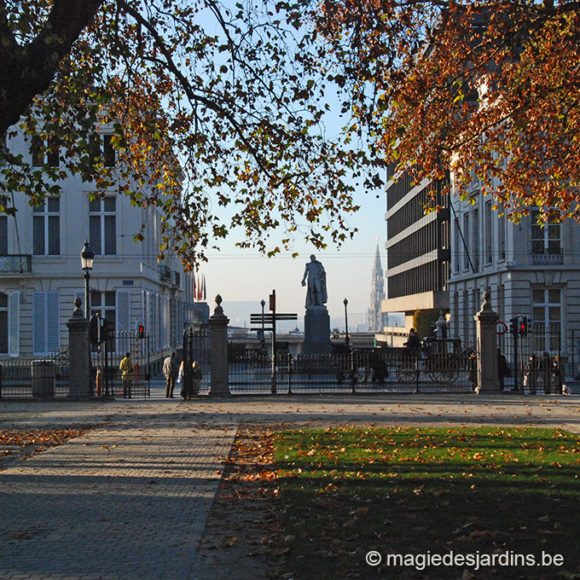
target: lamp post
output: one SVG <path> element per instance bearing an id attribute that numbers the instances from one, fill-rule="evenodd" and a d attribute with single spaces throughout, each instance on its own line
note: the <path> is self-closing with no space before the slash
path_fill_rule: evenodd
<path id="1" fill-rule="evenodd" d="M 348 311 L 347 313 L 348 300 L 345 298 L 343 302 L 345 311 L 345 344 L 348 349 L 349 347 L 350 342 L 349 338 L 348 323 Z"/>
<path id="2" fill-rule="evenodd" d="M 87 240 L 84 244 L 80 254 L 81 260 L 81 267 L 84 272 L 85 286 L 85 316 L 87 320 L 90 318 L 90 297 L 89 290 L 90 272 L 93 267 L 94 258 L 95 254 L 90 247 Z"/>

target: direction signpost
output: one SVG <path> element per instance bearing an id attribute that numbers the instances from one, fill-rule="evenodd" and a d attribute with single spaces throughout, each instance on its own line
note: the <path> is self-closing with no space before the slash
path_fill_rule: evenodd
<path id="1" fill-rule="evenodd" d="M 256 328 L 250 328 L 250 330 L 260 332 L 271 331 L 272 335 L 272 369 L 271 390 L 272 394 L 276 394 L 276 360 L 277 356 L 276 341 L 276 321 L 297 320 L 297 314 L 293 313 L 276 313 L 276 293 L 274 289 L 269 297 L 270 313 L 265 313 L 263 309 L 261 313 L 253 314 L 250 315 L 250 321 L 251 325 L 260 325 Z"/>

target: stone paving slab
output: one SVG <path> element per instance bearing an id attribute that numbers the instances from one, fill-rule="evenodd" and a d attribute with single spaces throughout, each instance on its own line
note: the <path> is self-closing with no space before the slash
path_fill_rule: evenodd
<path id="1" fill-rule="evenodd" d="M 170 413 L 144 424 L 126 419 L 121 425 L 99 428 L 83 436 L 28 460 L 20 466 L 0 472 L 0 578 L 188 578 L 195 560 L 197 547 L 216 492 L 224 459 L 228 454 L 235 432 L 235 426 L 219 427 L 193 426 L 188 415 Z"/>

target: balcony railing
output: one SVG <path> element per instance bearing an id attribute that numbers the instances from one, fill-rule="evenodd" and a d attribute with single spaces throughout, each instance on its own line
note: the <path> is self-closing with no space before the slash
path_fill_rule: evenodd
<path id="1" fill-rule="evenodd" d="M 0 274 L 31 273 L 32 259 L 32 255 L 0 255 Z"/>
<path id="2" fill-rule="evenodd" d="M 563 264 L 563 257 L 561 252 L 556 253 L 532 254 L 533 265 L 559 265 Z"/>

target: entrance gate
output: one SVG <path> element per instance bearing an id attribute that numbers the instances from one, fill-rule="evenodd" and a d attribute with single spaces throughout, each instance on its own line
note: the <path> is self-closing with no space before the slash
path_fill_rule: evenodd
<path id="1" fill-rule="evenodd" d="M 150 398 L 151 363 L 150 358 L 150 335 L 134 331 L 116 331 L 108 334 L 105 340 L 98 345 L 92 346 L 91 357 L 91 388 L 93 395 L 98 398 L 119 398 L 123 396 L 123 389 L 119 367 L 120 362 L 127 352 L 130 353 L 134 367 L 134 371 L 131 383 L 131 398 Z"/>

